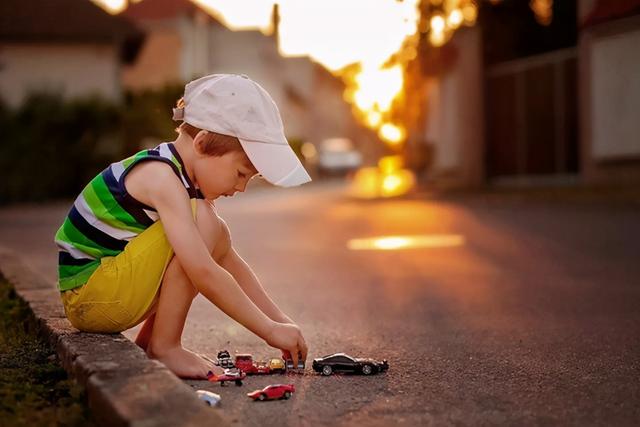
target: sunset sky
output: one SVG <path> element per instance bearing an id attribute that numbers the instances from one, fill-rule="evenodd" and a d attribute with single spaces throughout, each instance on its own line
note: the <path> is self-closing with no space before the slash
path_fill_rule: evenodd
<path id="1" fill-rule="evenodd" d="M 417 0 L 348 0 L 279 0 L 281 21 L 280 20 L 281 48 L 284 55 L 308 55 L 328 68 L 334 70 L 353 62 L 362 61 L 371 64 L 381 64 L 393 53 L 397 51 L 405 37 L 415 32 L 417 16 L 416 5 Z M 225 24 L 232 29 L 260 29 L 267 32 L 270 27 L 273 0 L 194 0 L 195 2 L 208 7 L 223 19 Z M 111 11 L 126 6 L 125 0 L 93 0 L 106 5 Z"/>
<path id="2" fill-rule="evenodd" d="M 279 0 L 281 21 L 280 20 L 281 48 L 283 53 L 289 55 L 307 54 L 331 69 L 337 69 L 352 62 L 363 61 L 378 63 L 384 62 L 391 54 L 397 51 L 405 37 L 415 32 L 417 15 L 414 1 L 397 2 L 396 0 Z M 273 1 L 267 0 L 198 0 L 219 11 L 232 29 L 247 26 L 266 28 L 270 25 L 271 10 Z"/>

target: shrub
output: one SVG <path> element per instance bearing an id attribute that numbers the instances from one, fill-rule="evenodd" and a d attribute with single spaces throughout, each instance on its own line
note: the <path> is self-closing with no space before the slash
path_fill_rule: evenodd
<path id="1" fill-rule="evenodd" d="M 144 139 L 174 140 L 176 123 L 171 120 L 171 108 L 182 94 L 183 86 L 171 85 L 159 90 L 136 93 L 127 93 L 122 103 L 115 103 L 96 96 L 66 101 L 59 94 L 45 93 L 34 93 L 27 97 L 20 107 L 13 110 L 0 102 L 0 128 L 3 134 L 0 143 L 0 166 L 2 173 L 2 184 L 0 188 L 0 204 L 21 201 L 41 201 L 60 198 L 75 197 L 92 178 L 112 162 L 119 160 L 138 151 Z"/>

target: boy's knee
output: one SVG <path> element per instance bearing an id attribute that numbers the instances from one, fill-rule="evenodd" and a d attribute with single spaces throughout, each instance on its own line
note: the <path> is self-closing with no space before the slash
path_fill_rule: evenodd
<path id="1" fill-rule="evenodd" d="M 197 199 L 195 203 L 195 221 L 198 226 L 205 225 L 203 226 L 214 224 L 217 220 L 218 217 L 213 207 L 205 200 L 201 199 Z"/>
<path id="2" fill-rule="evenodd" d="M 196 202 L 196 208 L 195 219 L 196 225 L 203 237 L 212 236 L 219 234 L 220 227 L 220 219 L 211 205 L 204 200 L 198 199 Z"/>
<path id="3" fill-rule="evenodd" d="M 221 255 L 230 245 L 230 238 L 228 228 L 223 219 L 219 217 L 212 206 L 205 200 L 198 199 L 196 202 L 196 224 L 205 243 L 215 259 Z"/>

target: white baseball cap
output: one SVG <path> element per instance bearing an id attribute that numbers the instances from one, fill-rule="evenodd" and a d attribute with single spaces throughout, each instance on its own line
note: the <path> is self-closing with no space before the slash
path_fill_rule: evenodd
<path id="1" fill-rule="evenodd" d="M 183 121 L 198 128 L 238 138 L 245 152 L 261 176 L 274 185 L 285 187 L 297 186 L 312 181 L 286 139 L 279 111 L 275 103 L 268 93 L 261 86 L 244 75 L 224 74 L 213 74 L 190 82 L 186 85 L 183 99 L 185 104 L 183 108 L 174 108 L 173 119 Z"/>

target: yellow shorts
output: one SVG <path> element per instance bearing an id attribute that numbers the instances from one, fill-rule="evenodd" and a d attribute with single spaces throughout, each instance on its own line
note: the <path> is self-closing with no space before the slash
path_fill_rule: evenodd
<path id="1" fill-rule="evenodd" d="M 129 242 L 121 253 L 114 257 L 103 257 L 98 267 L 83 286 L 62 292 L 61 295 L 66 315 L 72 325 L 80 330 L 88 332 L 110 333 L 121 332 L 138 324 L 148 317 L 150 310 L 154 308 L 165 271 L 174 254 L 171 246 L 165 234 L 161 221 L 159 220 Z M 196 212 L 196 199 L 192 199 L 191 203 L 194 216 Z"/>

